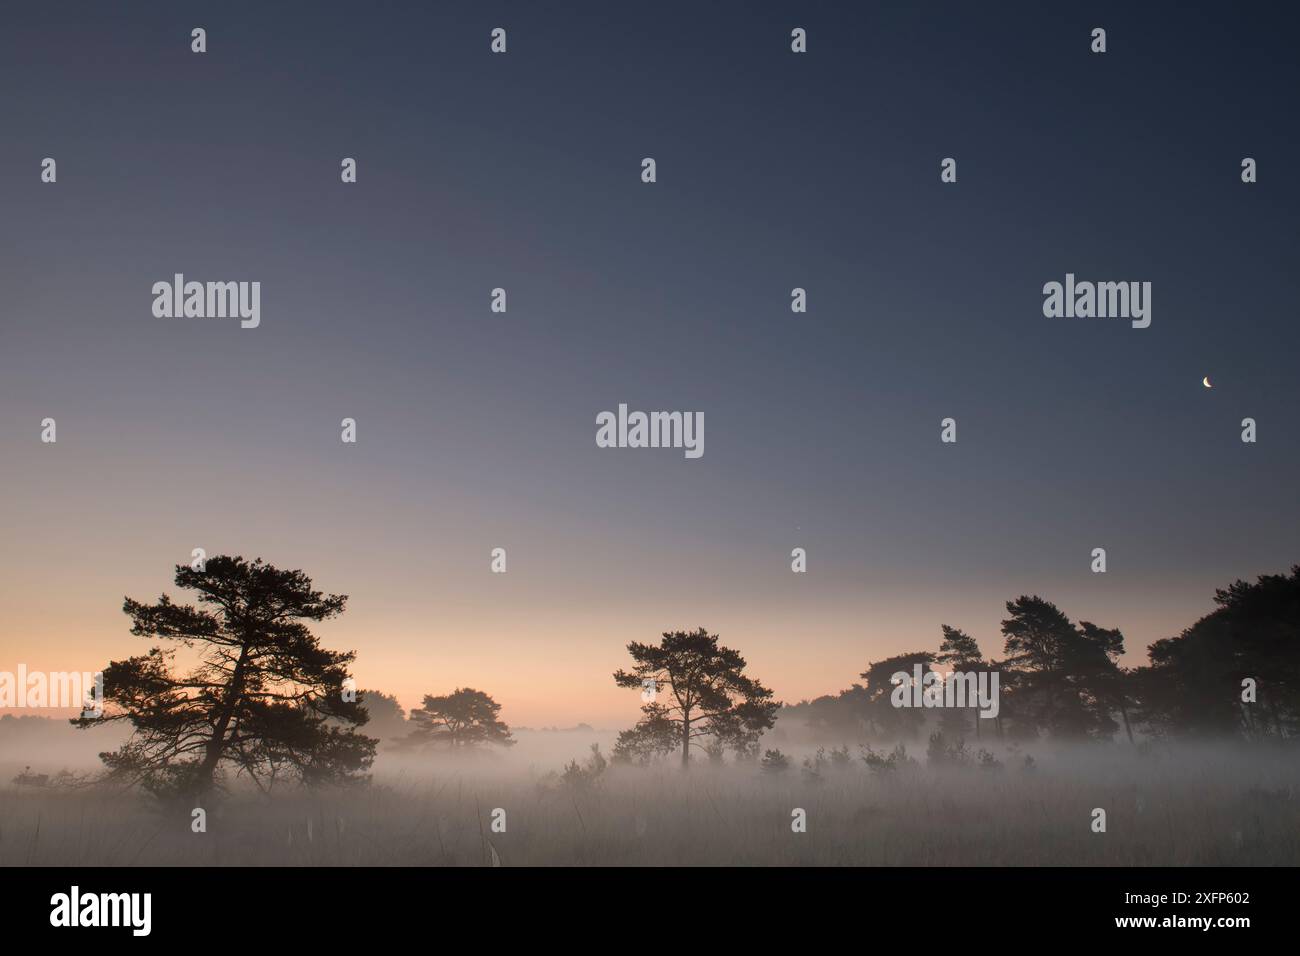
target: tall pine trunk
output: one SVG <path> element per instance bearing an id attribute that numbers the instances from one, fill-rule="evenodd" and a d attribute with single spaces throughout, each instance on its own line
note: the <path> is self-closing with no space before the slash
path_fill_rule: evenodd
<path id="1" fill-rule="evenodd" d="M 224 753 L 226 745 L 226 735 L 235 710 L 243 692 L 244 676 L 249 647 L 246 641 L 232 674 L 213 735 L 206 746 L 204 759 L 196 771 L 195 788 L 198 794 L 202 795 L 212 788 L 216 769 Z"/>
<path id="2" fill-rule="evenodd" d="M 1135 743 L 1133 734 L 1131 728 L 1129 716 L 1125 698 L 1122 693 L 1119 696 L 1118 701 L 1125 730 L 1130 744 Z"/>

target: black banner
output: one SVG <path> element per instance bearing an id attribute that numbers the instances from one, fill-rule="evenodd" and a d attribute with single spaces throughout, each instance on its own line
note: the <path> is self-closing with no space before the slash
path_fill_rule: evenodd
<path id="1" fill-rule="evenodd" d="M 856 930 L 873 939 L 881 933 L 930 932 L 940 928 L 1055 932 L 1067 938 L 1158 935 L 1181 940 L 1197 935 L 1230 943 L 1242 933 L 1282 929 L 1295 875 L 1291 869 L 1041 869 L 939 868 L 875 869 L 735 868 L 673 869 L 191 868 L 163 869 L 44 868 L 4 871 L 4 924 L 9 934 L 64 937 L 72 946 L 111 940 L 129 944 L 226 936 L 233 929 L 242 940 L 275 940 L 294 945 L 376 941 L 379 936 L 484 927 L 498 940 L 502 935 L 539 944 L 538 931 L 636 933 L 641 925 L 650 941 L 660 935 L 665 918 L 681 903 L 690 922 L 741 935 L 766 926 L 794 933 Z"/>

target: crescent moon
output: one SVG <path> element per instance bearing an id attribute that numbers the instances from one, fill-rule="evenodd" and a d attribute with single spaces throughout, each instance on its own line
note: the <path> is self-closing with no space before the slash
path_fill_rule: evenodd
<path id="1" fill-rule="evenodd" d="M 1204 387 L 1209 388 L 1213 388 L 1207 375 L 1203 379 L 1203 383 Z"/>

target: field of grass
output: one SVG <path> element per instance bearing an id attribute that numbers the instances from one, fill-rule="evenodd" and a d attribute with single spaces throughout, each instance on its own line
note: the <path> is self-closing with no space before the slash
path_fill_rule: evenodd
<path id="1" fill-rule="evenodd" d="M 405 866 L 556 865 L 1293 865 L 1300 861 L 1300 764 L 1293 751 L 1230 746 L 1136 753 L 1132 748 L 1109 746 L 1039 754 L 1031 771 L 1007 753 L 1000 769 L 932 767 L 925 763 L 875 774 L 860 760 L 810 780 L 795 761 L 786 773 L 765 773 L 756 766 L 611 767 L 595 780 L 576 786 L 515 759 L 445 768 L 435 756 L 415 762 L 380 761 L 373 784 L 357 792 L 288 792 L 267 797 L 239 791 L 210 798 L 206 833 L 192 833 L 190 806 L 165 807 L 134 794 L 10 786 L 0 788 L 0 865 L 401 865 Z M 807 832 L 791 832 L 792 810 L 806 810 Z M 1106 833 L 1092 832 L 1093 809 L 1106 809 Z M 505 832 L 492 832 L 493 810 L 505 810 Z"/>

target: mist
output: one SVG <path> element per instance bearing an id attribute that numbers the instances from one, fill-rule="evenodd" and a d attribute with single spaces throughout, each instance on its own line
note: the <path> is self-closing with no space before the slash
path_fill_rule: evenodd
<path id="1" fill-rule="evenodd" d="M 778 752 L 788 760 L 783 770 L 764 760 L 715 762 L 702 755 L 684 769 L 675 757 L 636 767 L 607 760 L 617 733 L 602 729 L 516 730 L 514 747 L 472 748 L 463 754 L 382 743 L 366 785 L 311 789 L 294 784 L 265 794 L 236 776 L 204 798 L 202 807 L 96 783 L 97 753 L 125 736 L 113 728 L 81 733 L 54 719 L 0 719 L 0 863 L 7 865 L 395 865 L 399 866 L 662 865 L 1054 866 L 1273 865 L 1292 863 L 1300 849 L 1300 764 L 1283 744 L 1234 740 L 1178 743 L 1145 738 L 1130 744 L 983 741 L 976 747 L 924 733 L 899 741 L 822 739 L 796 718 L 782 719 L 760 742 L 765 753 Z M 22 772 L 47 779 L 25 784 L 14 779 Z M 203 810 L 204 830 L 194 830 L 197 810 Z M 1097 810 L 1104 810 L 1104 831 L 1097 830 Z"/>

